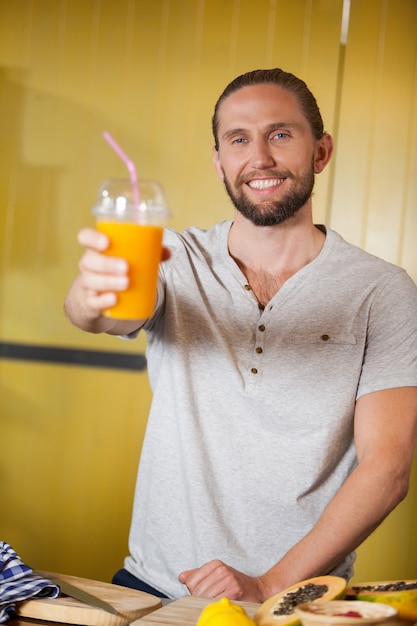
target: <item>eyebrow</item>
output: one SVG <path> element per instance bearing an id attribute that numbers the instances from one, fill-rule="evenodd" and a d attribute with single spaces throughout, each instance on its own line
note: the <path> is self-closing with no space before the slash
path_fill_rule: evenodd
<path id="1" fill-rule="evenodd" d="M 268 133 L 274 130 L 278 130 L 284 128 L 299 128 L 300 124 L 293 122 L 278 122 L 274 123 L 271 123 L 266 126 L 265 129 Z M 248 132 L 248 129 L 242 128 L 235 128 L 226 131 L 221 138 L 226 139 L 238 134 Z"/>

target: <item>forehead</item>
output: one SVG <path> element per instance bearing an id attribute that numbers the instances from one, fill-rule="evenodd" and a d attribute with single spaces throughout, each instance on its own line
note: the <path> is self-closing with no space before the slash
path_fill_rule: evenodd
<path id="1" fill-rule="evenodd" d="M 308 122 L 303 113 L 298 100 L 292 93 L 273 84 L 261 84 L 244 87 L 226 97 L 221 103 L 218 112 L 218 130 L 220 136 L 232 127 L 246 128 L 274 123 L 289 123 L 309 126 Z"/>

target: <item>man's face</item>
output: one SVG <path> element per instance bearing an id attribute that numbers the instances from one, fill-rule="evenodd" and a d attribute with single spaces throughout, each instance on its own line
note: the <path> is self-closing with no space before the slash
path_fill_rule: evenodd
<path id="1" fill-rule="evenodd" d="M 299 103 L 293 94 L 271 84 L 261 84 L 243 88 L 227 97 L 220 106 L 218 131 L 219 149 L 214 151 L 214 164 L 236 209 L 245 217 L 258 226 L 267 226 L 279 224 L 292 217 L 309 202 L 314 184 L 314 173 L 324 168 L 317 164 L 318 142 L 314 140 L 309 124 L 302 112 Z"/>

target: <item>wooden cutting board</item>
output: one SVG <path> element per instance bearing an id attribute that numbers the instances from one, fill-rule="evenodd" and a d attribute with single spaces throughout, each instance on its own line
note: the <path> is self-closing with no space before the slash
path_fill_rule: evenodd
<path id="1" fill-rule="evenodd" d="M 138 620 L 132 622 L 130 626 L 196 626 L 199 617 L 204 607 L 216 601 L 212 599 L 195 597 L 196 596 L 186 596 L 186 597 L 176 600 Z M 244 602 L 234 602 L 244 608 L 249 617 L 253 617 L 260 606 L 260 604 Z"/>
<path id="2" fill-rule="evenodd" d="M 146 593 L 125 587 L 69 575 L 49 573 L 52 576 L 56 576 L 94 595 L 110 604 L 118 611 L 117 616 L 105 611 L 88 605 L 68 596 L 60 596 L 56 598 L 38 598 L 17 603 L 16 612 L 18 616 L 42 620 L 87 626 L 125 626 L 131 622 L 162 606 L 161 599 Z M 41 573 L 48 578 L 48 572 Z"/>

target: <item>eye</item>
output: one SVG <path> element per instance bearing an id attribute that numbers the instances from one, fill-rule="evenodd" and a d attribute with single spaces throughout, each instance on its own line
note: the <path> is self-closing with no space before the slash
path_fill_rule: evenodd
<path id="1" fill-rule="evenodd" d="M 243 137 L 238 137 L 234 139 L 233 139 L 231 143 L 237 145 L 243 144 L 247 142 L 247 140 Z"/>
<path id="2" fill-rule="evenodd" d="M 290 137 L 289 133 L 282 131 L 275 133 L 272 138 L 274 139 L 281 140 L 281 141 L 286 139 Z"/>

